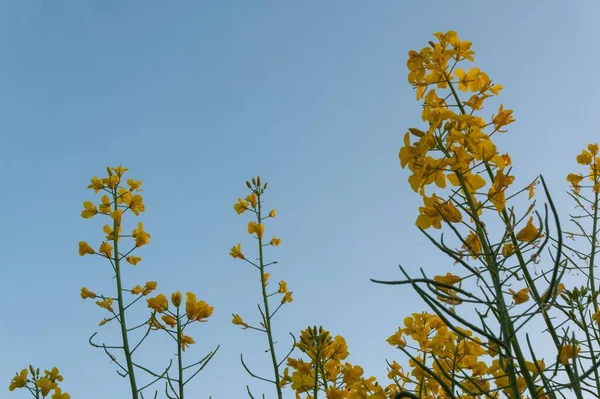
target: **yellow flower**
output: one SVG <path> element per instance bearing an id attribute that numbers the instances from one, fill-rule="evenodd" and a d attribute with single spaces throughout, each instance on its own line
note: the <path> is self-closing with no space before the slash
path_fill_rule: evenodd
<path id="1" fill-rule="evenodd" d="M 119 225 L 117 231 L 118 229 L 116 236 L 114 233 L 113 228 L 108 225 L 104 225 L 103 230 L 106 235 L 106 240 L 113 241 L 116 237 L 118 242 L 119 238 L 119 236 L 121 232 L 122 226 Z"/>
<path id="2" fill-rule="evenodd" d="M 110 216 L 112 217 L 115 222 L 116 226 L 120 226 L 121 225 L 122 215 L 123 213 L 121 209 L 116 209 L 118 210 L 113 211 Z"/>
<path id="3" fill-rule="evenodd" d="M 142 182 L 138 180 L 136 182 L 134 179 L 130 178 L 127 180 L 127 184 L 130 186 L 129 190 L 132 191 L 141 191 L 140 188 L 142 184 Z"/>
<path id="4" fill-rule="evenodd" d="M 83 287 L 82 286 L 80 296 L 81 294 L 82 299 L 92 298 L 96 298 L 96 294 L 94 292 L 90 291 L 85 287 Z"/>
<path id="5" fill-rule="evenodd" d="M 232 323 L 235 325 L 242 325 L 244 329 L 246 329 L 250 326 L 246 323 L 245 323 L 239 314 L 232 314 L 233 316 Z"/>
<path id="6" fill-rule="evenodd" d="M 386 340 L 391 346 L 398 346 L 402 347 L 406 346 L 406 341 L 403 337 L 403 329 L 399 328 L 398 328 L 397 332 L 391 336 Z"/>
<path id="7" fill-rule="evenodd" d="M 151 328 L 151 329 L 155 330 L 160 329 L 164 329 L 165 327 L 158 321 L 154 315 L 150 318 L 149 324 Z"/>
<path id="8" fill-rule="evenodd" d="M 70 394 L 66 393 L 67 392 L 63 393 L 61 389 L 61 388 L 56 387 L 51 399 L 70 399 Z"/>
<path id="9" fill-rule="evenodd" d="M 113 311 L 112 305 L 113 301 L 113 299 L 111 298 L 107 298 L 101 301 L 97 301 L 95 302 L 98 306 L 107 310 L 112 313 Z"/>
<path id="10" fill-rule="evenodd" d="M 434 280 L 441 283 L 445 284 L 452 285 L 461 281 L 461 277 L 454 275 L 450 273 L 448 273 L 444 276 L 440 275 L 434 277 Z"/>
<path id="11" fill-rule="evenodd" d="M 251 221 L 252 222 L 249 222 L 247 230 L 249 234 L 256 234 L 258 238 L 262 238 L 264 231 L 264 225 L 260 223 L 256 223 Z"/>
<path id="12" fill-rule="evenodd" d="M 105 185 L 114 190 L 117 186 L 120 181 L 119 177 L 116 175 L 112 175 L 107 178 L 103 178 L 102 181 Z"/>
<path id="13" fill-rule="evenodd" d="M 196 311 L 195 320 L 200 322 L 204 322 L 207 320 L 203 320 L 208 318 L 212 315 L 214 308 L 206 303 L 206 302 L 201 300 L 197 302 L 196 307 Z"/>
<path id="14" fill-rule="evenodd" d="M 264 273 L 264 283 L 266 287 L 268 281 L 270 277 L 270 273 Z"/>
<path id="15" fill-rule="evenodd" d="M 517 233 L 517 237 L 516 237 L 519 241 L 526 242 L 531 242 L 535 239 L 545 237 L 541 233 L 538 238 L 539 230 L 533 225 L 533 217 L 530 217 L 525 227 Z"/>
<path id="16" fill-rule="evenodd" d="M 128 256 L 126 259 L 128 263 L 132 264 L 133 265 L 138 265 L 136 264 L 143 260 L 142 259 L 141 257 L 132 256 Z"/>
<path id="17" fill-rule="evenodd" d="M 131 294 L 136 295 L 138 295 L 142 293 L 143 292 L 143 288 L 139 285 L 136 285 L 130 290 Z"/>
<path id="18" fill-rule="evenodd" d="M 134 237 L 136 243 L 136 247 L 140 247 L 149 243 L 150 236 L 147 232 L 143 230 L 143 225 L 140 221 L 138 224 L 138 228 L 133 230 L 132 232 L 132 236 Z"/>
<path id="19" fill-rule="evenodd" d="M 274 218 L 275 217 L 277 212 L 276 209 L 274 209 L 270 211 L 268 215 L 270 218 Z"/>
<path id="20" fill-rule="evenodd" d="M 587 147 L 589 151 L 590 151 L 592 155 L 594 155 L 598 154 L 599 149 L 599 145 L 597 143 L 591 144 L 590 142 Z"/>
<path id="21" fill-rule="evenodd" d="M 91 179 L 91 184 L 86 188 L 90 189 L 94 189 L 95 193 L 97 194 L 99 191 L 100 190 L 104 188 L 104 183 L 99 179 L 95 176 Z"/>
<path id="22" fill-rule="evenodd" d="M 126 168 L 120 165 L 120 166 L 115 167 L 111 168 L 117 175 L 117 176 L 122 177 L 122 176 L 125 172 L 129 170 L 129 169 Z"/>
<path id="23" fill-rule="evenodd" d="M 472 232 L 471 231 L 465 240 L 465 242 L 462 246 L 463 249 L 466 249 L 469 254 L 473 259 L 477 259 L 477 255 L 481 253 L 481 244 L 480 240 L 478 236 Z"/>
<path id="24" fill-rule="evenodd" d="M 63 381 L 63 376 L 59 374 L 59 371 L 57 367 L 53 367 L 50 371 L 48 370 L 44 370 L 45 376 L 51 380 L 53 382 L 57 381 L 55 380 L 62 381 Z"/>
<path id="25" fill-rule="evenodd" d="M 258 199 L 256 194 L 254 192 L 246 197 L 246 201 L 250 203 L 253 208 L 256 208 L 257 206 L 257 199 Z"/>
<path id="26" fill-rule="evenodd" d="M 80 241 L 79 244 L 79 254 L 80 256 L 84 256 L 86 254 L 95 254 L 95 252 L 93 248 L 86 242 L 84 241 Z"/>
<path id="27" fill-rule="evenodd" d="M 578 356 L 579 351 L 580 353 L 580 349 L 577 345 L 577 348 L 570 344 L 566 344 L 566 345 L 561 346 L 559 354 L 559 362 L 564 365 L 567 365 L 571 359 L 579 357 Z"/>
<path id="28" fill-rule="evenodd" d="M 508 257 L 514 253 L 515 252 L 514 247 L 512 243 L 506 243 L 502 248 L 502 253 L 504 257 Z"/>
<path id="29" fill-rule="evenodd" d="M 583 179 L 583 177 L 581 174 L 577 174 L 569 173 L 566 180 L 572 184 L 573 186 L 577 186 Z"/>
<path id="30" fill-rule="evenodd" d="M 195 341 L 192 337 L 184 335 L 182 335 L 181 338 L 181 342 L 182 350 L 185 351 L 185 348 L 190 345 L 195 343 Z"/>
<path id="31" fill-rule="evenodd" d="M 235 204 L 234 205 L 234 209 L 237 213 L 239 215 L 243 213 L 243 212 L 247 210 L 249 203 L 240 198 L 239 198 L 237 203 Z"/>
<path id="32" fill-rule="evenodd" d="M 113 247 L 109 244 L 106 242 L 102 242 L 98 252 L 104 254 L 105 257 L 110 258 L 112 255 L 112 251 Z"/>
<path id="33" fill-rule="evenodd" d="M 98 213 L 98 211 L 95 205 L 90 201 L 86 201 L 83 203 L 84 209 L 81 213 L 82 217 L 87 219 L 92 217 Z"/>
<path id="34" fill-rule="evenodd" d="M 143 197 L 138 194 L 137 193 L 129 203 L 129 209 L 138 217 L 140 212 L 145 212 L 145 206 L 143 202 Z"/>
<path id="35" fill-rule="evenodd" d="M 13 391 L 17 388 L 22 388 L 26 386 L 28 381 L 27 378 L 28 374 L 28 370 L 27 369 L 23 369 L 19 374 L 15 375 L 12 380 L 9 387 L 9 391 Z"/>
<path id="36" fill-rule="evenodd" d="M 153 291 L 157 288 L 157 282 L 155 281 L 147 281 L 142 292 L 142 295 L 145 296 L 152 292 Z"/>
<path id="37" fill-rule="evenodd" d="M 40 390 L 42 396 L 47 396 L 51 390 L 56 388 L 57 384 L 45 377 L 42 377 L 36 381 L 36 385 Z"/>
<path id="38" fill-rule="evenodd" d="M 512 115 L 513 111 L 511 110 L 504 110 L 502 103 L 499 108 L 498 114 L 494 117 L 492 121 L 494 124 L 495 130 L 499 132 L 503 132 L 501 129 L 505 126 L 511 123 L 516 122 Z"/>
<path id="39" fill-rule="evenodd" d="M 286 281 L 283 281 L 283 280 L 279 282 L 279 286 L 278 293 L 283 293 L 287 292 L 287 285 Z"/>
<path id="40" fill-rule="evenodd" d="M 281 304 L 287 303 L 291 303 L 293 301 L 292 294 L 294 292 L 286 291 L 281 301 Z"/>
<path id="41" fill-rule="evenodd" d="M 275 246 L 279 246 L 281 242 L 281 239 L 276 237 L 273 237 L 270 242 L 270 245 Z"/>
<path id="42" fill-rule="evenodd" d="M 189 320 L 193 320 L 196 316 L 198 311 L 197 308 L 197 301 L 196 296 L 195 294 L 191 292 L 187 292 L 186 295 L 186 313 Z"/>
<path id="43" fill-rule="evenodd" d="M 102 202 L 99 206 L 99 208 L 100 212 L 104 213 L 108 213 L 107 214 L 111 212 L 111 201 L 107 195 L 103 195 L 101 198 L 101 202 Z"/>
<path id="44" fill-rule="evenodd" d="M 529 290 L 527 287 L 516 292 L 514 290 L 510 289 L 509 290 L 513 297 L 513 299 L 517 305 L 520 304 L 527 302 L 529 299 Z"/>
<path id="45" fill-rule="evenodd" d="M 169 315 L 163 315 L 161 318 L 164 322 L 172 328 L 174 328 L 175 327 L 177 323 L 176 319 Z"/>
<path id="46" fill-rule="evenodd" d="M 166 297 L 164 294 L 160 294 L 156 296 L 157 297 L 147 299 L 147 303 L 148 307 L 158 312 L 158 313 L 162 313 L 168 309 L 168 302 Z"/>
<path id="47" fill-rule="evenodd" d="M 246 259 L 241 251 L 241 245 L 239 242 L 238 244 L 232 247 L 230 252 L 230 256 L 232 256 L 233 258 Z"/>
<path id="48" fill-rule="evenodd" d="M 593 157 L 591 153 L 585 150 L 582 150 L 581 154 L 579 154 L 576 158 L 577 162 L 580 164 L 584 165 L 588 165 L 592 163 Z"/>
<path id="49" fill-rule="evenodd" d="M 176 291 L 178 292 L 172 293 L 171 300 L 173 304 L 175 307 L 179 307 L 181 303 L 182 299 L 182 295 L 180 291 Z"/>

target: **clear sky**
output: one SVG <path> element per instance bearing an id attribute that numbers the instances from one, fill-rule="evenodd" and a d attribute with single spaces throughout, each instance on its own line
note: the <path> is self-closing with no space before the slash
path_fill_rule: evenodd
<path id="1" fill-rule="evenodd" d="M 56 364 L 65 376 L 63 387 L 75 398 L 126 398 L 128 386 L 104 354 L 87 343 L 88 336 L 100 330 L 109 343 L 117 325 L 96 326 L 106 312 L 78 296 L 81 286 L 108 292 L 113 283 L 108 264 L 77 255 L 77 241 L 85 240 L 96 245 L 102 238 L 102 221 L 79 217 L 83 200 L 98 199 L 86 186 L 92 176 L 105 174 L 105 166 L 122 164 L 130 169 L 130 176 L 142 180 L 147 211 L 140 218 L 153 238 L 140 252 L 145 261 L 135 267 L 125 267 L 125 286 L 157 279 L 160 292 L 192 291 L 216 308 L 209 322 L 190 329 L 197 342 L 185 354 L 190 362 L 220 344 L 219 354 L 189 386 L 189 398 L 243 398 L 248 383 L 255 394 L 274 398 L 272 387 L 249 378 L 238 361 L 241 352 L 256 373 L 269 376 L 265 336 L 231 325 L 231 313 L 240 313 L 247 322 L 258 323 L 259 280 L 254 268 L 228 257 L 229 247 L 240 241 L 247 249 L 252 242 L 246 231 L 247 216 L 237 216 L 231 205 L 246 193 L 245 180 L 259 173 L 269 184 L 265 206 L 278 208 L 277 218 L 267 225 L 267 234 L 282 237 L 282 246 L 267 253 L 280 263 L 270 271 L 273 282 L 286 279 L 296 300 L 279 312 L 274 322 L 280 355 L 291 345 L 288 334 L 315 323 L 347 338 L 351 362 L 362 365 L 367 373 L 385 379 L 385 359 L 403 359 L 386 341 L 407 314 L 426 309 L 411 289 L 373 285 L 368 278 L 397 279 L 400 262 L 415 274 L 421 266 L 433 275 L 452 270 L 453 265 L 432 248 L 414 226 L 420 199 L 405 182 L 409 174 L 400 168 L 397 154 L 407 127 L 420 125 L 420 106 L 406 80 L 406 52 L 424 47 L 435 31 L 457 30 L 462 39 L 473 41 L 477 65 L 505 88 L 500 98 L 518 119 L 497 142 L 500 151 L 511 153 L 519 186 L 543 172 L 565 217 L 570 209 L 564 176 L 575 168 L 574 157 L 586 143 L 598 140 L 598 48 L 600 5 L 595 1 L 500 2 L 316 1 L 73 1 L 7 1 L 0 3 L 0 177 L 3 185 L 0 197 L 0 302 L 5 306 L 0 328 L 0 397 L 26 398 L 26 391 L 9 394 L 6 388 L 15 372 L 31 363 L 46 369 Z M 165 350 L 164 339 L 152 337 L 142 349 L 142 360 L 160 369 L 174 349 Z M 131 312 L 130 322 L 141 321 L 148 311 L 142 304 Z"/>

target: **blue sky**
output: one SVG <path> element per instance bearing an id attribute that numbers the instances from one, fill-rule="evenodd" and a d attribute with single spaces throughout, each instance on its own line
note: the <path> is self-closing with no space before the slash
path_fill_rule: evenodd
<path id="1" fill-rule="evenodd" d="M 271 387 L 248 377 L 238 360 L 242 352 L 258 374 L 269 375 L 265 336 L 230 325 L 231 313 L 240 313 L 248 323 L 258 321 L 259 281 L 253 268 L 228 256 L 229 248 L 239 241 L 248 248 L 252 241 L 246 232 L 247 217 L 236 215 L 231 205 L 246 192 L 244 181 L 259 173 L 269 184 L 265 206 L 278 208 L 278 217 L 267 226 L 267 233 L 282 237 L 283 244 L 268 254 L 280 262 L 272 271 L 271 280 L 285 279 L 294 292 L 294 302 L 280 311 L 275 319 L 279 353 L 284 354 L 290 343 L 287 336 L 315 323 L 347 338 L 351 362 L 364 366 L 366 374 L 385 377 L 386 359 L 403 359 L 385 340 L 408 314 L 426 308 L 410 289 L 374 285 L 368 278 L 396 279 L 400 262 L 415 274 L 421 266 L 433 275 L 452 270 L 453 265 L 432 248 L 414 226 L 420 199 L 405 182 L 409 174 L 400 168 L 397 154 L 407 127 L 420 125 L 420 106 L 406 80 L 406 52 L 424 47 L 435 31 L 457 30 L 463 40 L 472 40 L 478 66 L 506 88 L 499 99 L 515 111 L 516 122 L 497 142 L 500 151 L 511 153 L 519 187 L 543 172 L 565 219 L 572 205 L 567 201 L 565 175 L 575 169 L 574 157 L 586 143 L 598 141 L 598 21 L 600 6 L 596 1 L 566 2 L 456 2 L 451 6 L 435 1 L 176 2 L 174 1 L 7 1 L 0 4 L 0 132 L 0 174 L 3 185 L 0 220 L 0 300 L 6 312 L 0 327 L 0 354 L 0 379 L 7 387 L 13 373 L 32 363 L 46 369 L 56 364 L 65 376 L 64 387 L 75 398 L 127 397 L 127 385 L 102 352 L 89 346 L 87 338 L 100 329 L 108 341 L 117 326 L 95 327 L 106 313 L 78 297 L 81 286 L 108 292 L 113 283 L 107 263 L 77 256 L 77 241 L 100 242 L 102 221 L 80 219 L 81 202 L 97 198 L 86 187 L 92 175 L 103 175 L 106 166 L 122 164 L 130 169 L 130 176 L 143 180 L 147 212 L 140 217 L 153 239 L 140 253 L 145 260 L 136 267 L 125 267 L 125 286 L 157 279 L 160 292 L 192 291 L 216 308 L 211 321 L 190 330 L 197 342 L 186 354 L 191 362 L 221 343 L 221 349 L 210 365 L 189 385 L 189 398 L 244 398 L 247 383 L 256 394 L 274 398 Z M 142 359 L 158 369 L 173 350 L 164 348 L 165 340 L 154 336 L 142 349 Z M 141 304 L 129 318 L 140 322 L 147 311 Z M 23 391 L 9 397 L 27 397 Z"/>

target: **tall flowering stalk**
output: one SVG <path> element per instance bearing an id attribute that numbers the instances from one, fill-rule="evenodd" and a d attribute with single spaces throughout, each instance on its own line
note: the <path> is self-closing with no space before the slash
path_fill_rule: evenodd
<path id="1" fill-rule="evenodd" d="M 262 305 L 258 305 L 261 317 L 260 327 L 251 326 L 245 322 L 239 314 L 233 314 L 232 324 L 240 325 L 245 329 L 249 328 L 266 334 L 273 371 L 273 379 L 260 377 L 251 372 L 241 355 L 241 361 L 243 366 L 250 375 L 261 380 L 274 383 L 278 399 L 283 399 L 280 373 L 279 369 L 282 363 L 289 355 L 285 356 L 283 360 L 279 361 L 276 354 L 273 335 L 272 319 L 282 306 L 293 301 L 292 292 L 288 288 L 286 281 L 280 281 L 278 289 L 274 292 L 268 292 L 268 286 L 270 274 L 266 272 L 266 268 L 276 264 L 276 261 L 266 263 L 264 255 L 264 248 L 279 246 L 281 242 L 280 238 L 274 236 L 267 243 L 264 238 L 265 227 L 264 221 L 276 216 L 276 210 L 272 209 L 268 213 L 264 212 L 262 198 L 267 187 L 267 183 L 262 184 L 259 176 L 252 178 L 252 183 L 245 181 L 250 192 L 245 199 L 239 198 L 233 209 L 240 215 L 247 211 L 254 214 L 255 220 L 248 223 L 247 232 L 256 239 L 258 256 L 256 262 L 248 259 L 241 250 L 241 242 L 231 248 L 230 255 L 234 258 L 243 260 L 258 270 L 260 277 Z M 282 297 L 277 307 L 273 310 L 269 298 L 279 293 Z M 248 386 L 247 391 L 250 397 L 254 398 Z"/>
<path id="2" fill-rule="evenodd" d="M 132 399 L 143 398 L 142 391 L 159 381 L 165 381 L 165 393 L 170 398 L 184 399 L 184 385 L 206 366 L 218 349 L 211 352 L 203 359 L 188 366 L 183 366 L 183 352 L 187 346 L 196 343 L 192 337 L 184 334 L 186 327 L 194 321 L 205 322 L 211 315 L 214 309 L 203 301 L 197 301 L 195 294 L 187 292 L 186 313 L 180 311 L 182 298 L 179 291 L 172 294 L 170 298 L 176 312 L 170 311 L 167 298 L 163 293 L 147 299 L 147 305 L 152 311 L 148 319 L 135 327 L 128 327 L 126 319 L 126 311 L 134 304 L 157 289 L 157 283 L 153 280 L 126 290 L 123 285 L 123 260 L 134 266 L 142 261 L 141 257 L 134 255 L 134 251 L 149 243 L 150 237 L 140 221 L 130 235 L 121 234 L 124 217 L 128 212 L 136 216 L 145 211 L 144 199 L 140 194 L 142 182 L 130 178 L 123 184 L 123 175 L 129 169 L 119 166 L 107 168 L 108 176 L 101 179 L 94 177 L 88 187 L 98 194 L 101 190 L 105 193 L 101 198 L 101 202 L 97 205 L 90 201 L 85 201 L 81 216 L 87 219 L 100 215 L 111 219 L 112 225 L 106 224 L 103 229 L 106 237 L 96 252 L 86 241 L 79 242 L 79 254 L 83 256 L 88 254 L 100 256 L 109 260 L 113 270 L 117 293 L 112 296 L 97 294 L 84 286 L 81 290 L 81 298 L 86 299 L 98 299 L 95 304 L 105 309 L 113 316 L 101 320 L 100 327 L 116 319 L 119 325 L 122 339 L 121 345 L 96 344 L 93 340 L 96 333 L 90 337 L 90 344 L 103 350 L 120 368 L 119 374 L 129 378 Z M 148 336 L 151 330 L 163 330 L 175 341 L 177 352 L 177 378 L 169 376 L 172 360 L 162 373 L 155 372 L 135 362 L 133 357 L 134 353 Z M 151 382 L 138 388 L 136 369 L 141 369 L 153 378 Z M 131 238 L 133 242 L 132 248 L 125 252 L 119 249 L 121 238 Z M 131 344 L 132 340 L 131 333 L 141 328 L 145 328 L 145 332 L 135 345 Z M 125 366 L 121 365 L 109 349 L 121 349 L 125 360 Z M 184 371 L 196 366 L 200 367 L 188 379 L 184 379 Z M 125 292 L 131 295 L 135 298 L 126 304 Z M 156 318 L 157 313 L 162 315 L 162 320 L 169 328 L 159 322 Z M 117 310 L 113 309 L 116 301 Z"/>
<path id="3" fill-rule="evenodd" d="M 427 125 L 425 129 L 410 128 L 399 154 L 401 166 L 410 170 L 409 185 L 424 198 L 416 224 L 431 242 L 463 269 L 462 277 L 451 273 L 430 278 L 421 270 L 422 277 L 413 278 L 401 267 L 406 280 L 380 283 L 411 285 L 435 314 L 413 315 L 388 341 L 410 356 L 413 367 L 413 388 L 405 388 L 398 397 L 482 397 L 498 397 L 499 391 L 510 398 L 553 398 L 564 389 L 569 389 L 580 399 L 588 392 L 583 377 L 597 372 L 597 364 L 591 364 L 583 374 L 578 341 L 573 331 L 551 316 L 551 310 L 569 314 L 557 299 L 560 294 L 573 300 L 590 297 L 580 291 L 573 295 L 561 282 L 571 260 L 563 258 L 564 245 L 558 216 L 542 177 L 515 193 L 506 196 L 513 181 L 510 156 L 498 152 L 492 137 L 505 131 L 506 126 L 514 122 L 512 112 L 500 105 L 497 112 L 488 119 L 478 115 L 489 101 L 503 89 L 478 68 L 462 69 L 462 63 L 474 60 L 470 42 L 460 40 L 455 31 L 435 34 L 437 41 L 419 51 L 410 51 L 407 63 L 409 71 L 408 80 L 415 87 L 417 99 L 423 101 L 422 119 Z M 538 267 L 542 250 L 549 241 L 548 204 L 544 218 L 535 209 L 535 202 L 519 217 L 506 201 L 526 191 L 530 201 L 534 195 L 534 189 L 538 182 L 542 184 L 557 231 L 549 267 Z M 550 334 L 556 353 L 556 361 L 547 367 L 542 359 L 538 359 L 525 327 L 541 325 Z M 451 232 L 460 248 L 452 248 L 446 239 L 437 240 L 424 230 L 443 226 Z M 505 228 L 496 238 L 488 229 L 489 224 Z M 407 347 L 404 334 L 419 342 L 417 346 Z M 462 339 L 462 346 L 440 344 L 445 340 L 452 342 Z M 534 303 L 526 309 L 520 310 L 532 298 Z M 598 393 L 597 377 L 592 392 Z M 460 92 L 471 95 L 461 100 Z M 426 192 L 435 185 L 434 194 Z M 472 348 L 465 352 L 468 341 Z M 591 165 L 593 156 L 587 156 Z"/>

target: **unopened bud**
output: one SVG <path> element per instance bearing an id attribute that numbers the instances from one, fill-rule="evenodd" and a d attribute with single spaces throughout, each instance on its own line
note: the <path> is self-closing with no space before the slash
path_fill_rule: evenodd
<path id="1" fill-rule="evenodd" d="M 29 365 L 29 369 L 33 376 L 34 374 L 35 376 L 35 371 L 32 365 Z"/>
<path id="2" fill-rule="evenodd" d="M 260 176 L 257 176 L 257 185 L 260 186 L 261 184 Z"/>
<path id="3" fill-rule="evenodd" d="M 267 181 L 264 185 L 263 190 L 267 188 L 268 184 Z"/>
<path id="4" fill-rule="evenodd" d="M 247 187 L 251 189 L 251 185 L 249 181 L 246 181 L 246 183 Z"/>
<path id="5" fill-rule="evenodd" d="M 253 185 L 256 185 L 256 180 L 253 176 L 252 181 Z"/>

